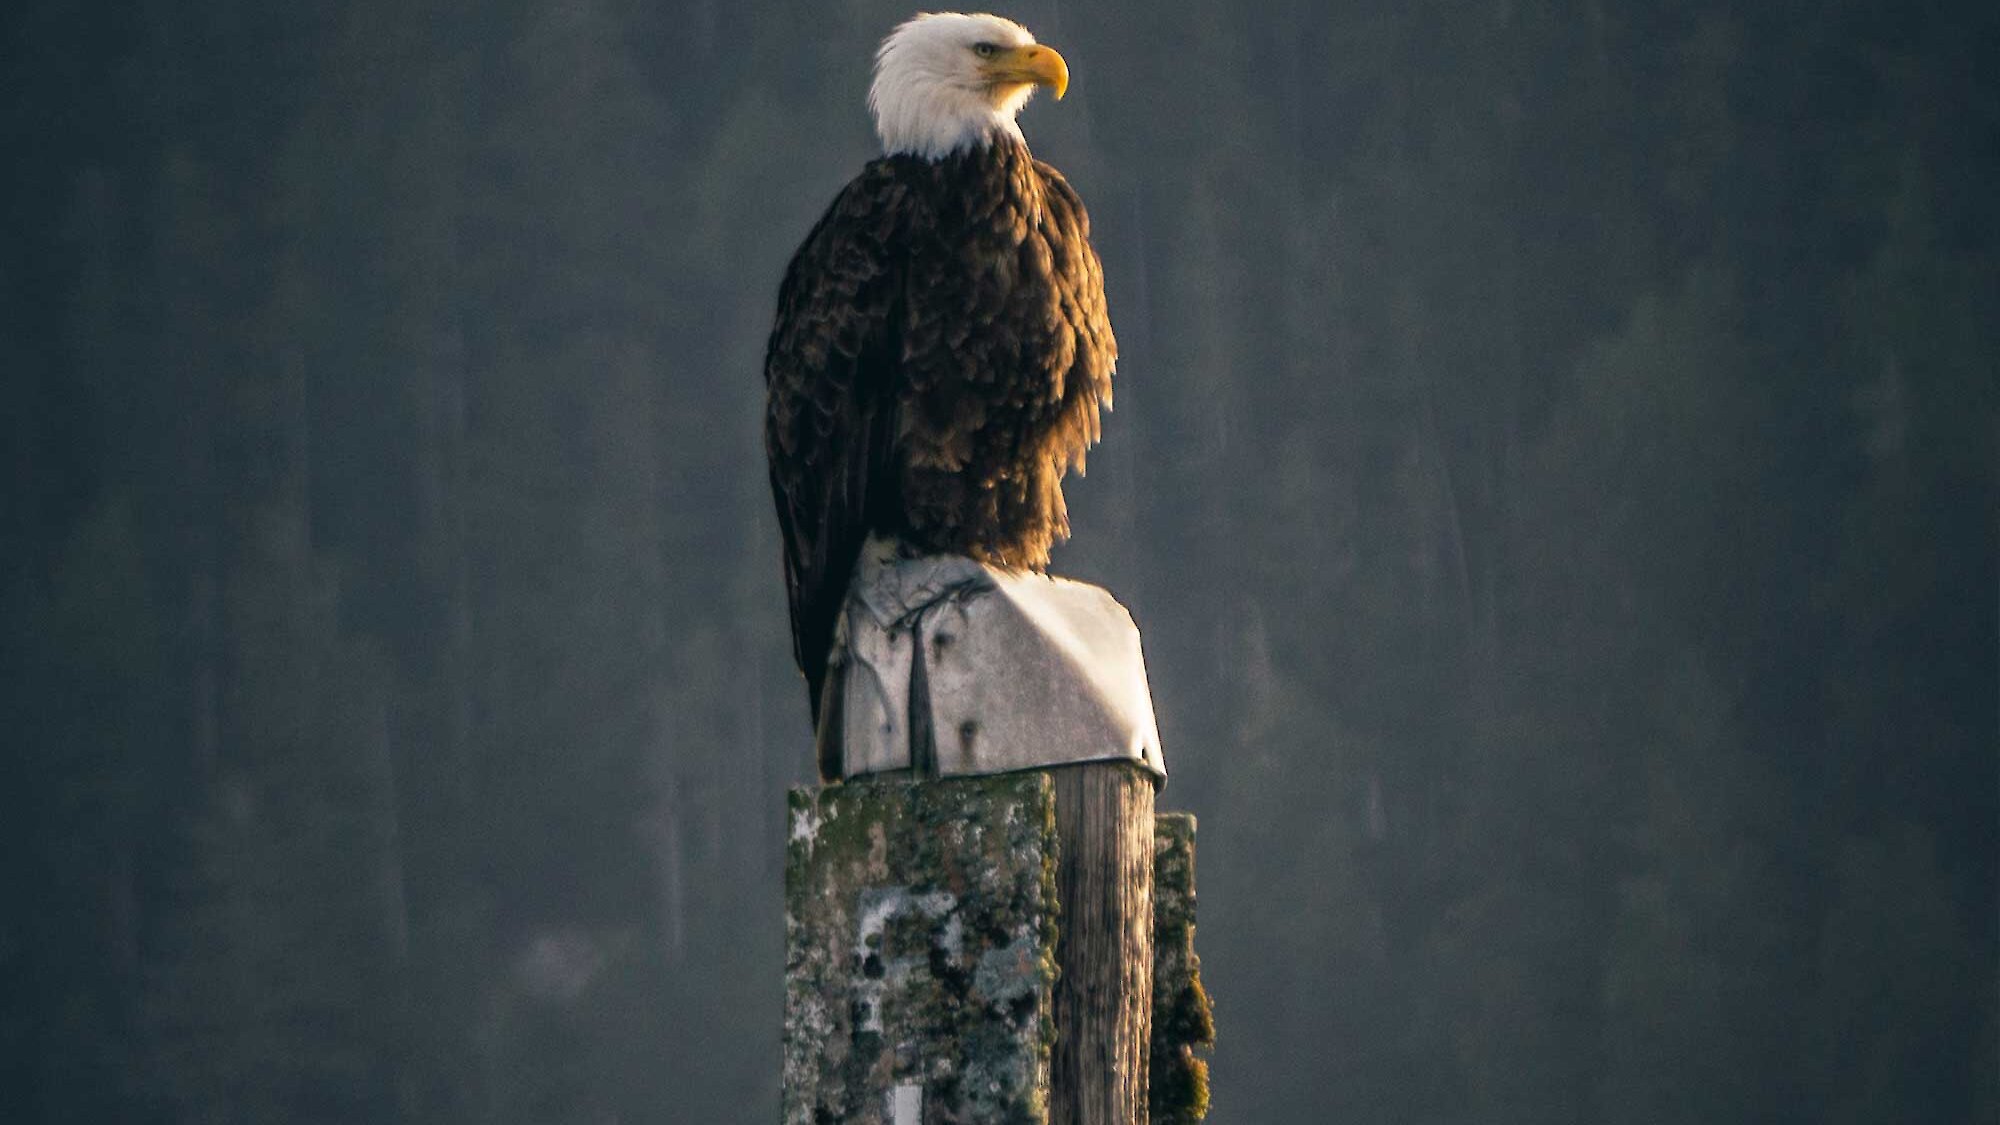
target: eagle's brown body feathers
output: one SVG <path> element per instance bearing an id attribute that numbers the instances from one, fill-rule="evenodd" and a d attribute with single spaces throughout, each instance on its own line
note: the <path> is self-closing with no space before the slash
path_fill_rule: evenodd
<path id="1" fill-rule="evenodd" d="M 1099 436 L 1099 409 L 1109 405 L 1116 350 L 1085 208 L 1059 172 L 1005 139 L 933 161 L 905 154 L 877 159 L 846 187 L 797 252 L 785 277 L 764 368 L 768 391 L 766 445 L 784 543 L 795 651 L 816 708 L 836 620 L 862 543 L 871 531 L 896 537 L 920 551 L 957 553 L 1010 568 L 1044 569 L 1051 545 L 1069 534 L 1060 480 Z"/>

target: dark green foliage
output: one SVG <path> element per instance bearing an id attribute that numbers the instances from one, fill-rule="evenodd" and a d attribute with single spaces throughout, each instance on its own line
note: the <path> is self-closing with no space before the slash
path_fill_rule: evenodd
<path id="1" fill-rule="evenodd" d="M 1163 800 L 1202 814 L 1203 970 L 1224 1005 L 1212 1122 L 2000 1121 L 1995 394 L 2000 10 L 1989 4 L 1567 3 L 1252 5 L 1025 0 L 1012 12 L 1070 58 L 1071 96 L 1027 110 L 1026 133 L 1089 204 L 1121 347 L 1118 408 L 1070 501 L 1076 537 L 1054 569 L 1109 585 L 1144 627 L 1173 782 Z M 16 3 L 0 12 L 8 164 L 0 238 L 0 717 L 10 766 L 0 810 L 0 1117 L 8 1121 L 668 1122 L 770 1120 L 778 1108 L 783 787 L 811 775 L 758 433 L 761 355 L 784 260 L 871 149 L 862 101 L 870 46 L 912 3 L 797 7 L 684 0 Z"/>

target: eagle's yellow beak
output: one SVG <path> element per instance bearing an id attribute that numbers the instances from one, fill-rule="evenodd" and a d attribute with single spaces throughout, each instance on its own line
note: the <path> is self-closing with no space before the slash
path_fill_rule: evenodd
<path id="1" fill-rule="evenodd" d="M 1052 48 L 1038 44 L 1001 50 L 981 67 L 996 86 L 1017 85 L 1040 85 L 1050 87 L 1056 99 L 1061 100 L 1066 93 L 1069 77 L 1067 64 L 1062 55 Z"/>

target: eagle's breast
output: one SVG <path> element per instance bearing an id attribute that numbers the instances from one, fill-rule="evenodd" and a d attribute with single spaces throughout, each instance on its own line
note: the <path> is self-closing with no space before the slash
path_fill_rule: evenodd
<path id="1" fill-rule="evenodd" d="M 922 548 L 959 553 L 1005 566 L 1042 568 L 1051 545 L 1068 534 L 1060 478 L 1098 437 L 1098 413 L 1109 401 L 1115 344 L 1105 312 L 1101 269 L 1089 243 L 1086 213 L 1060 174 L 1015 143 L 1002 143 L 922 164 L 930 183 L 922 228 L 909 232 L 909 274 L 901 366 L 900 478 L 906 537 Z"/>

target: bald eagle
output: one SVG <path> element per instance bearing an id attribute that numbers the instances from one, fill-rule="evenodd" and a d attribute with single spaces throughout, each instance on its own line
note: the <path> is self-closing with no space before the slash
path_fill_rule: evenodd
<path id="1" fill-rule="evenodd" d="M 873 533 L 917 554 L 954 553 L 1009 569 L 1044 570 L 1052 544 L 1069 536 L 1061 479 L 1100 436 L 1099 409 L 1109 407 L 1116 349 L 1084 206 L 1059 171 L 1030 155 L 1015 118 L 1039 86 L 1062 98 L 1069 80 L 1066 60 L 1019 25 L 994 15 L 923 14 L 895 28 L 879 48 L 869 102 L 884 152 L 845 187 L 794 255 L 783 281 L 766 357 L 766 448 L 783 541 L 795 656 L 806 678 L 815 723 L 837 620 L 862 544 Z"/>

